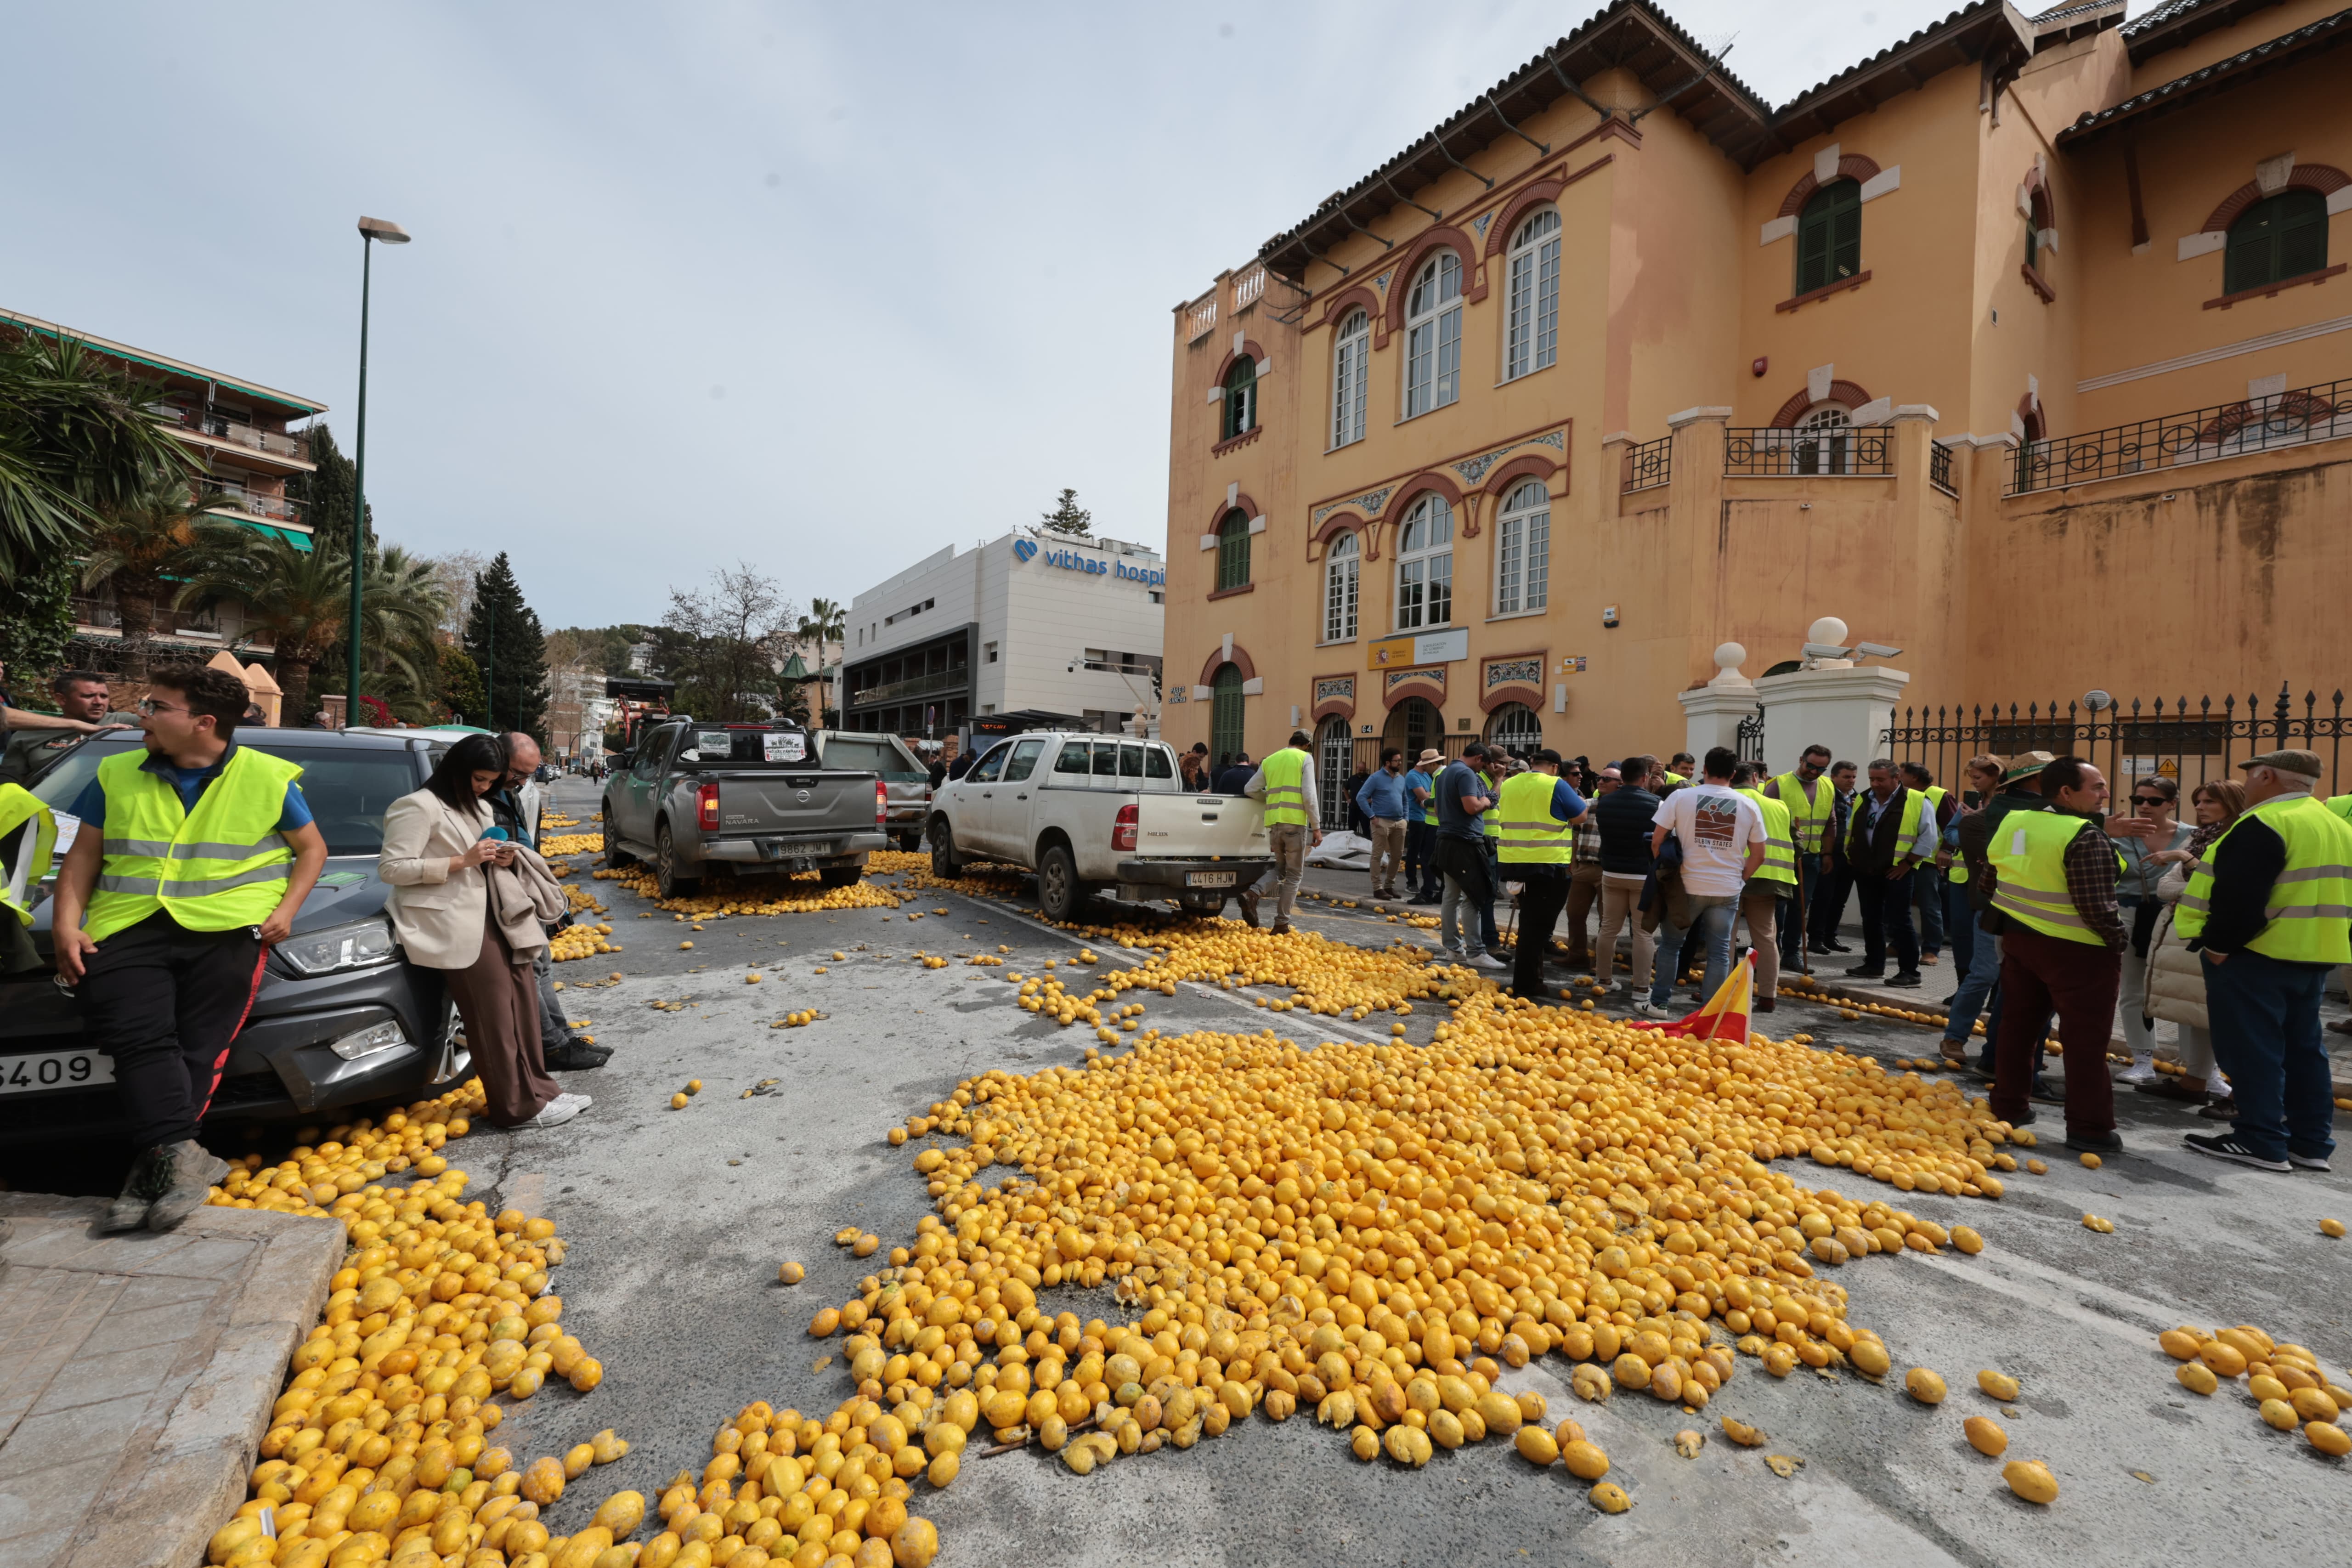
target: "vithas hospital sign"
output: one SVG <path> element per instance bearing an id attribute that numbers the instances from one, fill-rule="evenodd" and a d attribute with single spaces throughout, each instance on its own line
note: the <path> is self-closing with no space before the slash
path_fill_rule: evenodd
<path id="1" fill-rule="evenodd" d="M 1022 538 L 1014 541 L 1012 547 L 1016 562 L 1024 564 L 1036 558 L 1045 565 L 1088 574 L 1108 575 L 1157 588 L 1165 587 L 1165 570 L 1131 565 L 1117 556 L 1107 560 L 1064 548 L 1042 549 L 1034 539 Z"/>

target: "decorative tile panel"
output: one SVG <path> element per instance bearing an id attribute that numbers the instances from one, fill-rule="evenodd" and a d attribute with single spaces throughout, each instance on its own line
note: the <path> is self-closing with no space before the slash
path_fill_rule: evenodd
<path id="1" fill-rule="evenodd" d="M 1484 689 L 1489 692 L 1500 686 L 1511 684 L 1539 686 L 1544 673 L 1544 660 L 1540 658 L 1522 658 L 1490 661 L 1485 667 Z"/>
<path id="2" fill-rule="evenodd" d="M 1172 688 L 1167 694 L 1167 700 L 1171 703 L 1182 703 L 1188 701 L 1190 694 L 1189 687 L 1179 685 Z"/>
<path id="3" fill-rule="evenodd" d="M 1317 680 L 1314 692 L 1314 703 L 1318 706 L 1325 701 L 1332 700 L 1352 700 L 1355 694 L 1355 682 L 1353 675 L 1340 677 L 1322 678 Z"/>
<path id="4" fill-rule="evenodd" d="M 1547 446 L 1565 453 L 1565 430 L 1553 430 L 1540 435 L 1514 441 L 1450 465 L 1470 485 L 1476 486 L 1495 464 L 1514 450 L 1531 446 Z"/>
<path id="5" fill-rule="evenodd" d="M 1326 504 L 1316 509 L 1312 515 L 1312 523 L 1317 526 L 1331 512 L 1347 508 L 1358 508 L 1369 517 L 1378 516 L 1391 492 L 1391 488 L 1382 488 L 1357 496 Z"/>
<path id="6" fill-rule="evenodd" d="M 1435 686 L 1442 691 L 1446 684 L 1446 667 L 1440 665 L 1384 672 L 1383 695 L 1392 692 L 1400 686 L 1409 682 L 1420 682 Z"/>

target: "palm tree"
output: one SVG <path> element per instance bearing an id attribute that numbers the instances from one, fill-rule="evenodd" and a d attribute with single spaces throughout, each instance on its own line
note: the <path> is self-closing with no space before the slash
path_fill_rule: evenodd
<path id="1" fill-rule="evenodd" d="M 844 640 L 845 637 L 845 607 L 824 597 L 813 598 L 810 613 L 801 617 L 795 628 L 796 637 L 803 639 L 814 638 L 817 644 L 818 656 L 816 668 L 820 678 L 826 663 L 825 650 L 828 640 Z M 827 716 L 821 700 L 818 705 L 820 726 L 825 721 Z"/>
<path id="2" fill-rule="evenodd" d="M 100 510 L 98 521 L 89 533 L 81 578 L 85 590 L 110 583 L 121 615 L 121 645 L 128 677 L 142 683 L 147 676 L 155 612 L 170 574 L 186 563 L 196 539 L 196 528 L 213 508 L 227 504 L 228 498 L 220 490 L 195 489 L 184 474 L 158 473 L 136 491 Z"/>
<path id="3" fill-rule="evenodd" d="M 0 586 L 38 571 L 46 563 L 78 552 L 83 536 L 109 508 L 121 506 L 161 475 L 184 472 L 181 448 L 145 406 L 153 391 L 76 339 L 25 331 L 0 337 Z"/>

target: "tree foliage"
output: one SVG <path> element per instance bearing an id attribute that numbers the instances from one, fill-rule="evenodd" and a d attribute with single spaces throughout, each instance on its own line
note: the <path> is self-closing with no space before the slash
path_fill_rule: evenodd
<path id="1" fill-rule="evenodd" d="M 780 654 L 798 619 L 796 606 L 782 595 L 779 584 L 740 561 L 734 569 L 714 569 L 707 586 L 695 592 L 671 588 L 669 608 L 653 636 L 661 674 L 677 683 L 672 707 L 722 722 L 768 718 L 781 703 L 776 675 Z"/>
<path id="2" fill-rule="evenodd" d="M 156 608 L 169 598 L 171 579 L 190 566 L 198 528 L 213 507 L 226 505 L 229 497 L 216 489 L 193 488 L 186 473 L 157 473 L 146 486 L 102 508 L 86 540 L 80 583 L 86 590 L 110 584 L 121 617 L 120 667 L 133 681 L 144 681 L 152 652 Z"/>
<path id="3" fill-rule="evenodd" d="M 22 576 L 38 577 L 54 561 L 74 554 L 103 510 L 142 490 L 161 475 L 186 473 L 186 463 L 175 441 L 145 408 L 154 390 L 77 339 L 22 330 L 0 336 L 0 587 L 12 588 Z"/>
<path id="4" fill-rule="evenodd" d="M 0 591 L 0 668 L 5 668 L 13 693 L 21 700 L 45 698 L 48 679 L 62 662 L 74 628 L 71 601 L 78 573 L 75 561 L 62 554 L 19 576 Z"/>
<path id="5" fill-rule="evenodd" d="M 1091 512 L 1076 504 L 1075 489 L 1066 487 L 1061 491 L 1055 507 L 1041 515 L 1041 526 L 1059 532 L 1084 537 L 1090 534 Z"/>
<path id="6" fill-rule="evenodd" d="M 488 703 L 485 727 L 529 733 L 544 748 L 549 744 L 546 719 L 549 697 L 543 627 L 523 597 L 506 552 L 501 551 L 474 581 L 472 604 L 466 626 L 465 649 L 485 674 Z"/>
<path id="7" fill-rule="evenodd" d="M 439 644 L 436 650 L 440 682 L 439 695 L 445 716 L 454 717 L 460 721 L 472 722 L 486 712 L 480 668 L 464 649 L 452 644 Z"/>

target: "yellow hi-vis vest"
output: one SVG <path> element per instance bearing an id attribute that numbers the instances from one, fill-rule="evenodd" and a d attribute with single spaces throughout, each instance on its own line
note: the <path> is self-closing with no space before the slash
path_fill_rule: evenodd
<path id="1" fill-rule="evenodd" d="M 1482 785 L 1482 794 L 1494 803 L 1480 817 L 1481 830 L 1489 838 L 1499 838 L 1501 834 L 1501 817 L 1498 789 L 1492 777 L 1481 770 L 1477 774 Z"/>
<path id="2" fill-rule="evenodd" d="M 2340 964 L 2352 960 L 2352 824 L 2310 795 L 2295 795 L 2265 801 L 2245 812 L 2276 831 L 2286 846 L 2286 865 L 2274 882 L 2265 911 L 2269 924 L 2245 945 L 2254 951 L 2281 961 Z M 2207 850 L 2205 858 L 2196 863 L 2175 912 L 2175 930 L 2187 939 L 2200 936 L 2210 914 L 2213 864 L 2222 843 L 2239 826 L 2235 822 Z"/>
<path id="3" fill-rule="evenodd" d="M 100 876 L 83 923 L 86 934 L 100 942 L 162 910 L 190 931 L 213 931 L 260 924 L 275 910 L 284 892 L 294 855 L 278 832 L 287 788 L 303 770 L 287 759 L 240 747 L 189 813 L 171 781 L 142 767 L 144 751 L 121 752 L 102 761 L 97 773 L 106 806 Z"/>
<path id="4" fill-rule="evenodd" d="M 1795 772 L 1775 777 L 1779 801 L 1790 815 L 1795 848 L 1801 855 L 1823 853 L 1834 816 L 1835 790 L 1826 773 L 1813 782 L 1813 795 L 1808 795 L 1806 786 Z"/>
<path id="5" fill-rule="evenodd" d="M 0 783 L 0 849 L 5 849 L 27 822 L 35 826 L 23 836 L 14 860 L 0 856 L 0 906 L 13 911 L 25 925 L 32 923 L 31 893 L 47 875 L 52 863 L 57 829 L 52 808 L 27 791 L 14 783 Z"/>
<path id="6" fill-rule="evenodd" d="M 1553 817 L 1551 805 L 1559 778 L 1531 769 L 1503 782 L 1497 804 L 1486 816 L 1498 834 L 1497 857 L 1502 863 L 1567 865 L 1572 857 L 1573 827 Z"/>
<path id="7" fill-rule="evenodd" d="M 2352 794 L 2329 798 L 2324 803 L 2327 810 L 2352 823 Z"/>
<path id="8" fill-rule="evenodd" d="M 2104 938 L 2092 931 L 2075 907 L 2064 875 L 2063 858 L 2069 844 L 2087 825 L 2084 819 L 2047 810 L 2016 810 L 2005 816 L 1994 833 L 1987 856 L 1998 877 L 1991 905 L 2030 930 L 2064 940 L 2105 947 Z"/>
<path id="9" fill-rule="evenodd" d="M 1796 849 L 1791 835 L 1791 811 L 1780 802 L 1763 795 L 1759 790 L 1749 786 L 1734 792 L 1748 797 L 1763 815 L 1766 835 L 1765 855 L 1752 880 L 1778 882 L 1791 886 L 1797 885 Z"/>
<path id="10" fill-rule="evenodd" d="M 1267 826 L 1308 825 L 1303 784 L 1305 773 L 1310 760 L 1305 752 L 1288 747 L 1272 752 L 1260 763 L 1264 787 L 1265 822 Z"/>

